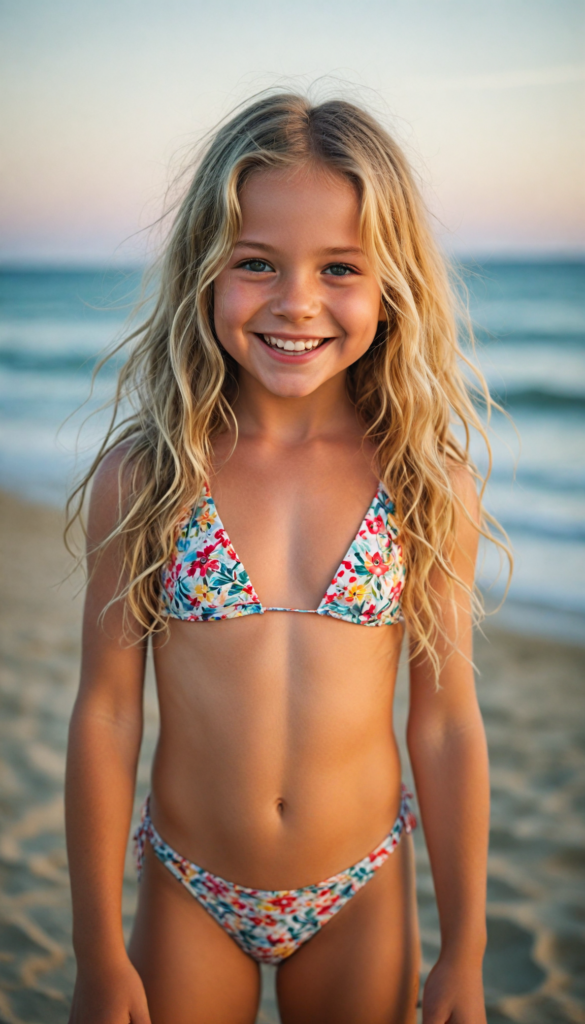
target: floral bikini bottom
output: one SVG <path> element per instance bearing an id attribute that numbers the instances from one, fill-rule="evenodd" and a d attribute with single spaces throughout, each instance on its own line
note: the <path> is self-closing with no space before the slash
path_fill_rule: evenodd
<path id="1" fill-rule="evenodd" d="M 402 785 L 402 798 L 398 816 L 389 834 L 373 851 L 351 867 L 319 883 L 292 890 L 268 891 L 244 887 L 224 880 L 180 856 L 161 838 L 150 818 L 148 797 L 144 805 L 140 824 L 134 835 L 135 851 L 139 878 L 141 874 L 146 840 L 150 843 L 157 857 L 189 891 L 246 953 L 259 962 L 277 964 L 295 952 L 305 942 L 315 935 L 372 877 L 396 848 L 403 832 L 410 833 L 417 825 L 410 806 L 411 795 Z"/>

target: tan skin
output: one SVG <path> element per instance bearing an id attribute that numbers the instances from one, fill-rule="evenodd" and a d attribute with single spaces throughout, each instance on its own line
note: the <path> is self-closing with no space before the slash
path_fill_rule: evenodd
<path id="1" fill-rule="evenodd" d="M 330 618 L 270 613 L 207 624 L 171 620 L 169 641 L 153 645 L 162 725 L 152 776 L 152 817 L 161 835 L 184 856 L 233 882 L 265 889 L 291 889 L 315 883 L 359 860 L 386 835 L 398 811 L 401 768 L 392 726 L 392 704 L 403 626 L 365 628 Z M 238 444 L 231 458 L 232 436 L 217 438 L 211 489 L 227 531 L 264 605 L 316 608 L 375 493 L 377 479 L 362 428 L 346 395 L 345 371 L 370 345 L 383 312 L 378 283 L 360 247 L 358 198 L 348 180 L 317 167 L 293 171 L 258 171 L 242 189 L 242 238 L 215 284 L 215 328 L 222 345 L 239 362 Z M 121 931 L 121 883 L 141 735 L 145 643 L 129 647 L 122 638 L 122 610 L 116 604 L 100 625 L 97 618 L 118 583 L 119 549 L 112 543 L 97 564 L 92 556 L 85 611 L 82 677 L 71 726 L 66 801 L 78 976 L 69 1024 L 254 1024 L 259 998 L 259 969 L 147 849 L 135 925 L 127 952 Z M 443 950 L 424 990 L 424 1024 L 486 1024 L 480 974 L 486 931 L 484 913 L 488 804 L 486 747 L 470 664 L 471 632 L 467 598 L 457 591 L 459 651 L 446 660 L 437 693 L 432 672 L 424 660 L 412 664 L 408 741 L 440 908 Z M 313 938 L 279 966 L 277 984 L 282 1024 L 411 1024 L 415 1021 L 419 960 L 411 838 L 406 836 L 374 878 Z M 107 535 L 116 521 L 118 451 L 100 469 L 93 491 L 89 521 L 89 549 Z M 475 490 L 467 473 L 458 470 L 453 483 L 473 521 L 459 513 L 454 561 L 461 578 L 471 584 L 477 544 Z M 330 339 L 306 357 L 275 355 L 265 337 Z M 457 630 L 445 596 L 445 623 L 453 639 Z"/>

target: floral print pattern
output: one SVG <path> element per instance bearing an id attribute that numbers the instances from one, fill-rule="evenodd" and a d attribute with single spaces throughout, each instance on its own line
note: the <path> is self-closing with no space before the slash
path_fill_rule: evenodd
<path id="1" fill-rule="evenodd" d="M 162 572 L 162 601 L 164 614 L 180 619 L 196 621 L 219 620 L 268 611 L 287 611 L 331 616 L 361 625 L 376 626 L 402 621 L 401 599 L 405 578 L 405 565 L 394 516 L 394 507 L 381 482 L 358 532 L 317 609 L 263 607 L 245 569 L 238 557 L 221 521 L 207 485 L 194 508 L 187 510 L 179 522 L 174 553 Z"/>
<path id="2" fill-rule="evenodd" d="M 162 572 L 162 600 L 164 612 L 171 617 L 196 621 L 219 620 L 254 613 L 262 613 L 263 609 L 246 571 L 241 563 L 221 522 L 207 484 L 196 506 L 187 512 L 179 523 L 174 553 Z"/>
<path id="3" fill-rule="evenodd" d="M 335 915 L 372 877 L 396 848 L 403 832 L 410 833 L 417 825 L 410 807 L 411 796 L 403 786 L 399 815 L 389 834 L 373 851 L 351 867 L 319 883 L 294 890 L 268 891 L 248 888 L 224 880 L 180 856 L 161 838 L 150 818 L 148 797 L 145 803 L 140 824 L 134 834 L 135 850 L 139 877 L 142 869 L 145 844 L 148 839 L 158 858 L 238 944 L 249 955 L 259 962 L 277 964 L 293 953 Z"/>
<path id="4" fill-rule="evenodd" d="M 317 611 L 320 614 L 326 614 L 363 625 L 377 625 L 392 624 L 402 620 L 401 600 L 405 579 L 405 566 L 402 548 L 398 539 L 398 529 L 394 518 L 395 508 L 381 483 L 348 553 L 336 573 Z"/>

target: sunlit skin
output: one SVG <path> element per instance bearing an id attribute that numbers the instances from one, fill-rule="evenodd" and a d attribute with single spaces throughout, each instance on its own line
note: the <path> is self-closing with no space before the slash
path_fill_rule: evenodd
<path id="1" fill-rule="evenodd" d="M 290 889 L 318 882 L 360 860 L 386 835 L 398 812 L 401 766 L 392 725 L 392 707 L 403 626 L 365 628 L 330 618 L 276 612 L 210 623 L 171 620 L 169 642 L 155 642 L 154 657 L 162 725 L 152 775 L 152 817 L 160 833 L 180 854 L 228 880 L 263 889 Z M 224 524 L 263 604 L 316 609 L 378 486 L 372 452 L 346 392 L 346 369 L 368 349 L 384 316 L 379 285 L 360 244 L 358 197 L 348 180 L 314 166 L 291 171 L 258 170 L 245 184 L 241 196 L 243 221 L 240 241 L 214 285 L 214 320 L 218 340 L 239 365 L 238 443 L 227 433 L 217 439 L 211 489 Z M 122 641 L 122 609 L 114 604 L 102 627 L 98 617 L 118 583 L 119 552 L 112 544 L 93 573 L 86 600 L 82 680 L 71 729 L 67 790 L 68 837 L 76 920 L 74 940 L 79 970 L 70 1024 L 235 1024 L 254 1024 L 259 998 L 259 969 L 147 849 L 139 905 L 127 953 L 120 925 L 120 889 L 140 741 L 145 649 Z M 460 651 L 446 661 L 438 693 L 428 664 L 413 663 L 408 741 L 439 902 L 443 946 L 425 992 L 424 1024 L 485 1024 L 481 984 L 487 815 L 487 766 L 483 731 L 473 683 L 469 605 L 458 591 Z M 374 877 L 317 935 L 278 968 L 277 983 L 282 1024 L 415 1024 L 419 964 L 412 840 L 407 836 Z M 88 522 L 90 546 L 110 532 L 116 516 L 118 452 L 98 473 Z M 478 531 L 460 515 L 454 564 L 462 579 L 472 582 Z M 264 339 L 324 342 L 300 355 L 271 346 Z M 454 485 L 474 517 L 476 507 L 473 483 L 459 472 Z M 454 617 L 445 604 L 445 632 L 455 636 Z"/>
<path id="2" fill-rule="evenodd" d="M 303 168 L 294 172 L 271 172 L 271 188 L 265 189 L 266 174 L 257 174 L 246 184 L 241 237 L 226 268 L 215 282 L 215 328 L 223 345 L 244 369 L 271 395 L 286 398 L 306 398 L 334 380 L 342 390 L 344 371 L 367 350 L 385 313 L 378 283 L 360 246 L 358 198 L 347 181 L 334 175 Z M 286 340 L 327 339 L 311 352 L 291 353 L 266 345 L 260 338 L 267 335 Z"/>

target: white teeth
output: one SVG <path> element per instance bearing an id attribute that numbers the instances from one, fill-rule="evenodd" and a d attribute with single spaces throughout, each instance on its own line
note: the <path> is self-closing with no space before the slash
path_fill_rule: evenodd
<path id="1" fill-rule="evenodd" d="M 296 341 L 289 340 L 285 340 L 271 336 L 263 335 L 264 340 L 273 347 L 290 352 L 297 352 L 310 351 L 318 346 L 323 339 L 308 339 Z"/>

